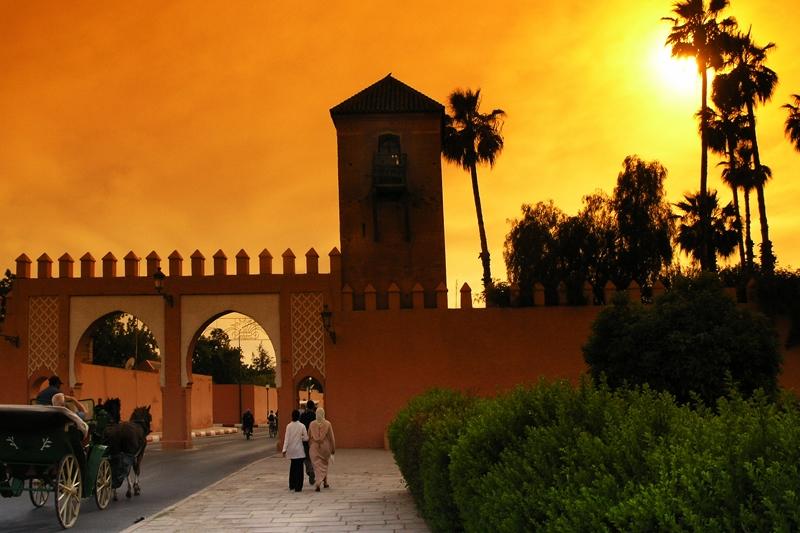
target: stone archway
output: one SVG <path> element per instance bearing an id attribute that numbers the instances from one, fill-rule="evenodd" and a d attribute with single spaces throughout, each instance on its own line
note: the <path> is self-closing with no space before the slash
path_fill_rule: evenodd
<path id="1" fill-rule="evenodd" d="M 161 350 L 162 363 L 159 372 L 159 378 L 162 388 L 165 383 L 164 371 L 166 364 L 166 354 L 163 348 L 165 344 L 164 307 L 163 300 L 157 296 L 77 296 L 70 299 L 69 341 L 69 386 L 74 388 L 78 377 L 75 358 L 79 344 L 93 323 L 102 317 L 114 312 L 124 312 L 135 316 L 148 326 Z"/>
<path id="2" fill-rule="evenodd" d="M 256 321 L 267 334 L 273 346 L 276 363 L 276 388 L 281 389 L 281 379 L 280 294 L 258 294 L 256 295 L 208 295 L 186 296 L 182 297 L 181 332 L 181 383 L 185 388 L 190 380 L 189 369 L 195 341 L 207 326 L 217 318 L 232 312 L 237 312 L 247 316 Z"/>

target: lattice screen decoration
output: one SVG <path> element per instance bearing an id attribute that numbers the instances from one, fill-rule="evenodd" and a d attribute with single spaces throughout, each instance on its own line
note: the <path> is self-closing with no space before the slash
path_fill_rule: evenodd
<path id="1" fill-rule="evenodd" d="M 318 370 L 323 377 L 325 374 L 324 331 L 320 314 L 323 307 L 323 293 L 293 293 L 291 297 L 291 325 L 293 362 L 292 369 L 295 376 L 304 366 L 308 365 Z"/>
<path id="2" fill-rule="evenodd" d="M 58 315 L 58 298 L 54 296 L 45 296 L 43 297 L 30 297 L 29 302 L 29 329 L 28 336 L 29 342 L 28 377 L 30 377 L 37 368 L 44 367 L 56 373 L 58 365 L 58 336 L 59 330 Z"/>

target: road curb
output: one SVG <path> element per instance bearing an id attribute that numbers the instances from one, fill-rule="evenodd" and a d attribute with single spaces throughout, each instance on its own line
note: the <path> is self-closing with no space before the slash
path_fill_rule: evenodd
<path id="1" fill-rule="evenodd" d="M 190 433 L 192 438 L 200 438 L 225 435 L 228 434 L 238 433 L 240 429 L 233 427 L 221 427 L 217 428 L 214 428 L 202 430 L 194 430 Z M 146 439 L 148 443 L 155 443 L 160 442 L 162 434 L 158 433 L 148 435 Z"/>

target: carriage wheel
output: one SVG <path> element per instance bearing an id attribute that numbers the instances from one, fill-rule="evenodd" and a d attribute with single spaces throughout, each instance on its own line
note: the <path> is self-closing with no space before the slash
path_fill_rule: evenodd
<path id="1" fill-rule="evenodd" d="M 110 463 L 108 457 L 103 457 L 99 465 L 95 485 L 95 501 L 97 506 L 101 511 L 107 508 L 111 499 L 112 493 L 112 475 Z"/>
<path id="2" fill-rule="evenodd" d="M 44 506 L 49 498 L 49 491 L 46 482 L 40 479 L 29 479 L 29 494 L 31 501 L 36 508 Z"/>
<path id="3" fill-rule="evenodd" d="M 55 503 L 58 521 L 63 528 L 70 528 L 76 521 L 79 513 L 82 494 L 82 481 L 80 468 L 74 455 L 68 454 L 62 458 L 59 464 L 56 480 L 55 495 Z"/>

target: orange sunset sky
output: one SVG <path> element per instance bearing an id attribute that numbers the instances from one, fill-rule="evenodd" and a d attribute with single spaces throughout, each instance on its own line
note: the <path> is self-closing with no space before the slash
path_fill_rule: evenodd
<path id="1" fill-rule="evenodd" d="M 266 246 L 277 259 L 288 246 L 301 258 L 312 245 L 323 257 L 338 243 L 336 137 L 328 109 L 389 73 L 443 104 L 453 88 L 482 88 L 485 110 L 504 108 L 506 147 L 494 169 L 480 168 L 479 174 L 494 277 L 506 278 L 501 248 L 511 219 L 519 216 L 521 204 L 551 199 L 570 215 L 578 210 L 582 196 L 598 188 L 611 192 L 624 158 L 631 153 L 662 162 L 670 172 L 666 184 L 671 201 L 699 188 L 699 139 L 694 114 L 701 102 L 693 70 L 671 60 L 663 44 L 670 25 L 659 18 L 672 14 L 670 0 L 463 2 L 406 1 L 390 4 L 366 1 L 304 2 L 250 1 L 69 2 L 0 0 L 0 203 L 0 267 L 8 268 L 23 251 L 34 260 L 45 251 L 55 260 L 66 251 L 76 259 L 89 250 L 97 260 L 110 250 L 120 259 L 131 249 L 143 257 L 153 249 L 164 258 L 175 248 L 187 258 L 197 248 L 209 257 L 220 247 L 231 257 L 243 247 L 253 258 Z M 766 194 L 771 233 L 780 266 L 800 267 L 800 156 L 783 136 L 784 105 L 800 88 L 800 49 L 796 0 L 734 0 L 728 11 L 761 43 L 776 42 L 769 64 L 781 78 L 773 100 L 757 111 L 762 160 L 774 170 Z M 444 183 L 448 281 L 452 306 L 456 281 L 480 289 L 479 243 L 468 173 L 445 163 Z M 718 159 L 711 155 L 709 184 L 720 190 Z M 754 241 L 759 242 L 757 220 L 753 221 Z"/>

